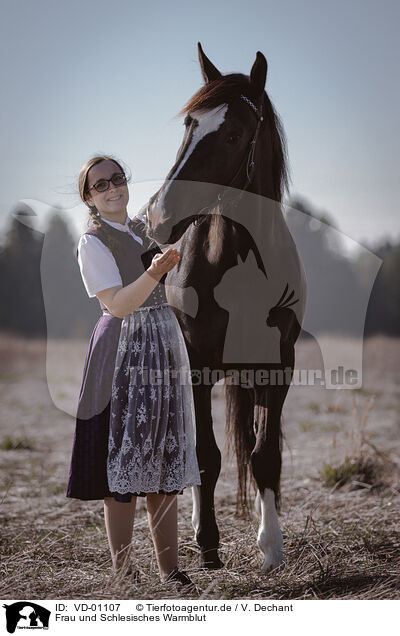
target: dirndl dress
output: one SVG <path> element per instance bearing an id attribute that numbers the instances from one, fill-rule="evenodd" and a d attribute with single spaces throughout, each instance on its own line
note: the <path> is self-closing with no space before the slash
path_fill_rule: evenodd
<path id="1" fill-rule="evenodd" d="M 167 302 L 156 306 L 140 307 L 122 320 L 111 393 L 110 426 L 107 465 L 108 484 L 111 492 L 143 494 L 148 493 L 162 493 L 171 494 L 201 483 L 195 448 L 195 417 L 189 359 L 183 335 L 176 317 Z"/>
<path id="2" fill-rule="evenodd" d="M 120 502 L 130 502 L 133 494 L 144 495 L 148 492 L 171 493 L 181 492 L 183 487 L 201 484 L 195 452 L 195 425 L 193 399 L 188 355 L 179 323 L 166 301 L 165 293 L 159 283 L 142 306 L 122 320 L 114 316 L 100 303 L 102 313 L 92 333 L 86 358 L 78 406 L 66 496 L 83 500 L 93 500 L 111 497 Z M 148 241 L 139 221 L 135 220 L 135 233 L 143 238 L 143 247 L 129 235 L 111 227 L 107 229 L 114 236 L 116 247 L 110 247 L 117 264 L 124 286 L 133 281 L 148 267 L 154 254 L 161 251 Z M 161 371 L 162 381 L 146 373 L 146 366 Z M 91 229 L 87 234 L 93 234 L 107 245 L 106 238 L 101 231 Z"/>

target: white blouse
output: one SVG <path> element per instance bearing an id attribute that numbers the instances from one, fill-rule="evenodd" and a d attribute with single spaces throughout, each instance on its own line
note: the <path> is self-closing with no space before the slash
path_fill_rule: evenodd
<path id="1" fill-rule="evenodd" d="M 83 234 L 80 238 L 77 249 L 78 251 L 78 261 L 82 277 L 87 293 L 90 298 L 94 297 L 98 292 L 115 286 L 122 285 L 122 281 L 119 270 L 111 250 L 99 239 L 96 236 Z M 109 225 L 121 231 L 130 233 L 139 243 L 143 245 L 143 240 L 132 231 L 128 225 L 129 220 L 128 216 L 124 224 L 109 221 L 101 217 Z"/>

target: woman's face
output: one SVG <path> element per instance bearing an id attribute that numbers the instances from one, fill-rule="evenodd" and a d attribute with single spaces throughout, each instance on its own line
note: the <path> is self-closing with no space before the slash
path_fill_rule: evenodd
<path id="1" fill-rule="evenodd" d="M 90 168 L 87 177 L 88 196 L 86 200 L 89 205 L 95 206 L 101 215 L 111 220 L 126 214 L 126 210 L 129 199 L 129 192 L 126 183 L 116 187 L 110 180 L 108 189 L 102 192 L 98 192 L 93 186 L 103 179 L 109 180 L 113 175 L 121 174 L 121 170 L 116 163 L 110 160 L 104 160 Z"/>

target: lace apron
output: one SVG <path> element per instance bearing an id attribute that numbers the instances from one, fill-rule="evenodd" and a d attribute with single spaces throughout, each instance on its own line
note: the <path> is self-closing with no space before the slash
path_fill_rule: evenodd
<path id="1" fill-rule="evenodd" d="M 124 318 L 121 327 L 111 393 L 110 424 L 107 465 L 108 486 L 111 492 L 140 494 L 152 492 L 173 493 L 201 483 L 195 451 L 195 418 L 189 359 L 182 333 L 175 315 L 167 303 L 139 308 Z"/>

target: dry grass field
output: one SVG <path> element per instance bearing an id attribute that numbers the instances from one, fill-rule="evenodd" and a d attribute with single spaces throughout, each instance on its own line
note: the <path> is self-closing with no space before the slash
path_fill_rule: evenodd
<path id="1" fill-rule="evenodd" d="M 235 460 L 227 451 L 224 429 L 224 403 L 221 385 L 215 387 L 213 404 L 217 438 L 223 454 L 223 468 L 216 492 L 216 507 L 221 535 L 221 555 L 226 567 L 216 572 L 201 571 L 191 525 L 191 492 L 186 492 L 179 499 L 180 564 L 197 584 L 200 599 L 399 599 L 400 580 L 399 483 L 400 379 L 400 341 L 375 337 L 364 344 L 364 388 L 353 391 L 335 391 L 312 387 L 291 387 L 285 406 L 281 525 L 284 537 L 285 568 L 266 576 L 260 573 L 261 556 L 256 546 L 257 518 L 252 510 L 248 519 L 235 516 Z M 67 499 L 65 495 L 75 419 L 54 405 L 48 387 L 45 368 L 46 342 L 37 340 L 27 340 L 3 334 L 0 339 L 0 384 L 1 408 L 0 459 L 1 479 L 1 599 L 149 599 L 176 598 L 176 591 L 165 589 L 159 579 L 148 528 L 144 499 L 139 499 L 134 538 L 135 554 L 141 582 L 111 575 L 111 565 L 101 501 L 87 502 Z M 71 404 L 80 381 L 87 342 L 55 342 L 53 350 L 60 361 L 60 372 L 53 377 L 51 391 L 58 404 Z M 299 343 L 298 360 L 312 355 L 308 341 Z"/>

